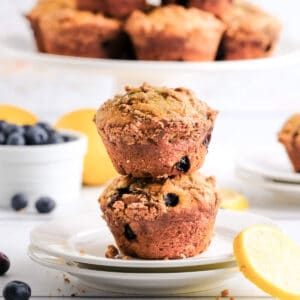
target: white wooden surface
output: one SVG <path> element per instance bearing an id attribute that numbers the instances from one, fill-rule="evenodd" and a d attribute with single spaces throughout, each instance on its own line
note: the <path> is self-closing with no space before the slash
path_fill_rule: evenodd
<path id="1" fill-rule="evenodd" d="M 219 184 L 232 187 L 244 192 L 250 200 L 250 210 L 274 218 L 278 224 L 300 244 L 300 237 L 298 229 L 300 225 L 300 199 L 282 201 L 275 199 L 273 194 L 239 183 L 234 176 L 233 165 L 235 153 L 249 147 L 258 147 L 276 142 L 276 134 L 285 118 L 291 113 L 300 109 L 300 65 L 295 65 L 288 68 L 270 72 L 251 72 L 233 82 L 229 73 L 225 81 L 214 75 L 207 79 L 210 85 L 215 85 L 215 90 L 208 90 L 199 82 L 190 80 L 182 82 L 180 77 L 174 84 L 186 85 L 195 89 L 197 94 L 221 111 L 216 127 L 205 169 L 206 172 L 216 174 Z M 112 95 L 113 80 L 91 72 L 56 68 L 41 68 L 27 61 L 21 60 L 11 60 L 0 53 L 0 103 L 8 103 L 22 106 L 36 113 L 43 119 L 54 121 L 62 114 L 73 109 L 84 107 L 95 107 Z M 32 213 L 22 215 L 7 211 L 0 211 L 0 251 L 7 253 L 11 260 L 12 266 L 7 276 L 0 277 L 0 292 L 7 281 L 18 279 L 26 281 L 31 285 L 35 298 L 71 296 L 73 294 L 83 297 L 105 297 L 112 296 L 83 286 L 71 277 L 71 284 L 64 283 L 62 274 L 39 266 L 30 261 L 26 254 L 30 229 L 57 216 L 78 214 L 93 209 L 98 209 L 96 201 L 101 189 L 97 188 L 87 189 L 83 190 L 82 200 L 71 205 L 60 204 L 54 215 L 41 217 Z M 27 35 L 26 22 L 19 16 L 31 6 L 32 0 L 0 0 L 0 34 L 23 31 Z M 241 277 L 224 288 L 229 288 L 234 296 L 240 296 L 244 299 L 254 299 L 265 295 Z M 299 18 L 289 19 L 290 11 L 285 1 L 274 0 L 274 14 L 281 14 L 285 22 L 289 22 L 291 29 L 299 28 Z M 221 288 L 201 295 L 206 298 L 220 295 Z M 257 1 L 270 7 L 270 1 Z M 297 6 L 300 10 L 300 1 L 293 1 Z"/>

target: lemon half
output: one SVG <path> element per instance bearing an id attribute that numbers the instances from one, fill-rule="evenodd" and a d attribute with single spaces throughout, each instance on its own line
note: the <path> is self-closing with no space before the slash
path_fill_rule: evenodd
<path id="1" fill-rule="evenodd" d="M 2 120 L 20 125 L 31 125 L 35 124 L 38 120 L 36 116 L 31 113 L 30 112 L 18 107 L 10 105 L 0 105 L 0 120 Z"/>
<path id="2" fill-rule="evenodd" d="M 55 127 L 62 129 L 69 129 L 73 130 L 78 131 L 86 135 L 88 139 L 88 148 L 84 163 L 83 182 L 86 185 L 100 185 L 104 183 L 110 179 L 116 176 L 117 174 L 109 157 L 100 136 L 98 135 L 96 127 L 93 120 L 96 110 L 90 109 L 84 109 L 82 110 L 78 110 L 67 114 L 60 118 Z"/>

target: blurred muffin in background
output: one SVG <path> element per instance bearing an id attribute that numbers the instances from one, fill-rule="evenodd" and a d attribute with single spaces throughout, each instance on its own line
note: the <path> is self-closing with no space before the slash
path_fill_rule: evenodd
<path id="1" fill-rule="evenodd" d="M 101 14 L 94 14 L 90 12 L 67 9 L 62 9 L 48 13 L 41 17 L 39 22 L 40 32 L 43 38 L 44 48 L 47 53 L 74 56 L 100 58 L 113 58 L 118 57 L 123 50 L 122 46 L 125 40 L 125 37 L 122 31 L 122 24 L 118 20 L 105 17 Z"/>
<path id="2" fill-rule="evenodd" d="M 41 17 L 49 12 L 66 8 L 75 9 L 76 7 L 75 0 L 39 0 L 29 13 L 28 12 L 25 16 L 29 21 L 35 37 L 37 47 L 39 51 L 43 52 L 45 51 L 44 46 L 43 38 L 41 33 L 40 30 L 39 22 Z"/>
<path id="3" fill-rule="evenodd" d="M 220 15 L 224 13 L 230 9 L 232 5 L 233 0 L 162 0 L 163 5 L 164 4 L 175 4 L 182 5 L 188 7 L 193 7 L 201 9 L 207 11 L 216 15 Z"/>
<path id="4" fill-rule="evenodd" d="M 125 30 L 129 35 L 134 46 L 137 58 L 141 60 L 164 60 L 187 61 L 211 61 L 215 59 L 218 47 L 225 28 L 224 24 L 211 14 L 195 8 L 186 8 L 176 5 L 169 5 L 162 7 L 156 8 L 148 14 L 138 11 L 134 11 L 125 23 Z"/>
<path id="5" fill-rule="evenodd" d="M 124 18 L 128 16 L 132 12 L 135 10 L 144 10 L 147 5 L 146 0 L 74 0 L 78 9 L 82 10 L 86 10 L 96 12 L 100 12 L 108 16 L 116 18 Z"/>
<path id="6" fill-rule="evenodd" d="M 289 118 L 283 126 L 281 130 L 278 135 L 278 139 L 280 143 L 282 143 L 286 150 L 295 171 L 296 172 L 300 172 L 300 114 L 295 114 Z"/>
<path id="7" fill-rule="evenodd" d="M 234 3 L 232 8 L 220 16 L 221 20 L 225 23 L 227 27 L 222 42 L 220 50 L 220 58 L 227 60 L 247 59 L 267 57 L 271 55 L 278 41 L 281 29 L 281 25 L 278 19 L 264 12 L 255 6 L 247 2 L 236 0 Z"/>

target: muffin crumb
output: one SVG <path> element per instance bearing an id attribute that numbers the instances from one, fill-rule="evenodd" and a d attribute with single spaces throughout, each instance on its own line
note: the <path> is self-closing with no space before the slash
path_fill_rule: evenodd
<path id="1" fill-rule="evenodd" d="M 105 253 L 105 257 L 108 258 L 116 258 L 119 254 L 119 250 L 113 245 L 108 245 L 107 249 Z"/>
<path id="2" fill-rule="evenodd" d="M 221 292 L 221 297 L 228 297 L 229 295 L 230 294 L 228 289 L 226 289 Z"/>

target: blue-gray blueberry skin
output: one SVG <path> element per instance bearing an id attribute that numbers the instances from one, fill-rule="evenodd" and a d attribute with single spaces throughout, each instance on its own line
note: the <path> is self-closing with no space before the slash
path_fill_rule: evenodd
<path id="1" fill-rule="evenodd" d="M 58 144 L 74 140 L 74 137 L 62 134 L 58 131 L 53 128 L 49 123 L 45 122 L 40 122 L 34 125 L 23 125 L 23 126 L 7 122 L 3 120 L 0 120 L 0 145 L 21 146 L 28 145 L 32 146 L 37 145 L 43 145 Z"/>
<path id="2" fill-rule="evenodd" d="M 4 288 L 2 293 L 5 300 L 26 300 L 30 299 L 31 295 L 31 289 L 29 285 L 27 283 L 19 281 L 12 281 L 8 283 L 7 284 Z"/>

